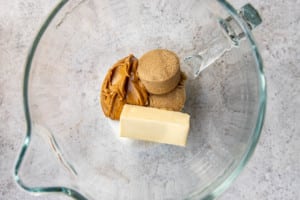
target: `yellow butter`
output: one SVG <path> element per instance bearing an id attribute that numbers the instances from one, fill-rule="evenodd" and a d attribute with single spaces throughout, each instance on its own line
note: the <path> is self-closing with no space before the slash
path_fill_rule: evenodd
<path id="1" fill-rule="evenodd" d="M 120 118 L 120 136 L 134 139 L 170 144 L 182 146 L 185 146 L 189 130 L 189 124 L 190 116 L 184 113 L 154 108 L 132 105 L 125 104 L 122 111 Z"/>

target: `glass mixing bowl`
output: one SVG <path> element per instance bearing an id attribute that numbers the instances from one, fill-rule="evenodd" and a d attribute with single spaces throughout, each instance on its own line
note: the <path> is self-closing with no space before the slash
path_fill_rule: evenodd
<path id="1" fill-rule="evenodd" d="M 252 26 L 244 17 L 254 17 L 253 13 L 240 13 L 225 1 L 198 0 L 155 0 L 151 1 L 117 0 L 76 0 L 72 1 L 62 1 L 56 6 L 38 32 L 28 56 L 25 70 L 23 92 L 27 131 L 25 140 L 15 166 L 14 176 L 18 184 L 24 189 L 35 194 L 50 193 L 64 194 L 79 199 L 213 199 L 226 189 L 245 166 L 257 143 L 263 123 L 266 99 L 265 81 L 260 56 L 250 30 Z M 186 148 L 181 147 L 119 138 L 116 128 L 116 123 L 105 117 L 99 103 L 99 93 L 103 79 L 110 66 L 118 60 L 132 53 L 138 58 L 150 49 L 165 48 L 173 51 L 180 57 L 182 70 L 188 74 L 187 89 L 187 100 L 183 111 L 191 115 L 190 129 Z M 212 61 L 206 69 L 200 73 L 193 73 L 200 66 L 196 62 L 187 62 L 194 55 L 199 55 Z"/>

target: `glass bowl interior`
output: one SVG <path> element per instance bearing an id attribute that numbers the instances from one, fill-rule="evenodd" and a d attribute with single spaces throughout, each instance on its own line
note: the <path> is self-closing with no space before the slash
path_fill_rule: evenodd
<path id="1" fill-rule="evenodd" d="M 25 142 L 16 166 L 16 180 L 26 190 L 37 193 L 50 192 L 59 192 L 81 199 L 190 199 L 213 198 L 222 192 L 232 181 L 243 167 L 254 149 L 259 136 L 264 116 L 265 94 L 264 77 L 262 71 L 262 64 L 251 34 L 243 22 L 237 16 L 234 9 L 224 1 L 187 1 L 171 0 L 137 1 L 103 0 L 99 1 L 84 0 L 80 1 L 61 1 L 44 24 L 34 43 L 29 56 L 25 72 L 24 91 L 24 101 L 28 128 Z M 104 116 L 99 103 L 100 88 L 104 77 L 110 66 L 120 59 L 132 53 L 138 58 L 144 53 L 152 49 L 165 48 L 173 51 L 180 57 L 182 70 L 188 73 L 189 69 L 182 59 L 196 52 L 222 31 L 217 24 L 217 18 L 225 18 L 231 14 L 245 32 L 246 38 L 238 48 L 234 48 L 204 71 L 195 79 L 188 79 L 186 87 L 187 91 L 187 100 L 183 111 L 191 115 L 190 130 L 186 148 L 175 146 L 118 138 L 118 124 Z"/>

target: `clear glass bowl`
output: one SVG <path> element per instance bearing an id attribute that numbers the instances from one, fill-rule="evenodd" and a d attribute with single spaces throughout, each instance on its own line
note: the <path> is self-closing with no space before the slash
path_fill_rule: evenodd
<path id="1" fill-rule="evenodd" d="M 80 1 L 61 1 L 55 8 L 42 26 L 34 41 L 27 60 L 24 78 L 24 104 L 27 126 L 27 132 L 21 152 L 16 163 L 14 175 L 18 184 L 27 191 L 37 194 L 56 192 L 80 199 L 213 199 L 226 189 L 241 171 L 251 156 L 258 141 L 264 118 L 266 99 L 265 81 L 260 56 L 248 26 L 233 7 L 225 1 L 192 0 L 188 1 L 172 0 L 144 1 L 124 0 L 82 0 Z M 189 74 L 191 68 L 183 61 L 186 56 L 191 55 L 203 48 L 222 32 L 218 23 L 219 19 L 226 19 L 229 15 L 244 34 L 244 39 L 239 46 L 228 51 L 196 78 L 189 78 L 187 85 L 187 100 L 184 111 L 191 115 L 191 125 L 186 148 L 174 146 L 119 138 L 115 123 L 105 117 L 99 103 L 99 92 L 104 77 L 109 67 L 119 59 L 131 53 L 138 57 L 149 50 L 157 48 L 165 48 L 176 52 L 181 60 L 182 69 Z"/>

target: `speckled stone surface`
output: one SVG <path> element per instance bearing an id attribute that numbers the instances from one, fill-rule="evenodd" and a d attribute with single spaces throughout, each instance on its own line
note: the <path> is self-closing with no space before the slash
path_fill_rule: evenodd
<path id="1" fill-rule="evenodd" d="M 251 160 L 241 174 L 233 184 L 219 199 L 224 200 L 228 199 L 237 200 L 243 199 L 248 200 L 256 199 L 279 200 L 295 200 L 300 199 L 300 131 L 300 64 L 300 0 L 264 1 L 252 0 L 251 2 L 259 11 L 263 19 L 263 24 L 256 30 L 254 34 L 264 60 L 265 72 L 267 80 L 268 96 L 267 113 L 263 130 L 259 143 Z M 12 0 L 10 1 L 0 1 L 0 122 L 0 199 L 22 199 L 26 200 L 41 199 L 68 199 L 63 196 L 43 196 L 35 197 L 19 189 L 14 182 L 12 175 L 14 163 L 24 136 L 25 124 L 22 104 L 21 87 L 25 60 L 27 53 L 35 34 L 47 15 L 58 1 L 52 0 L 34 0 L 22 1 Z M 240 7 L 249 1 L 241 0 L 232 0 L 231 3 L 236 7 Z"/>

